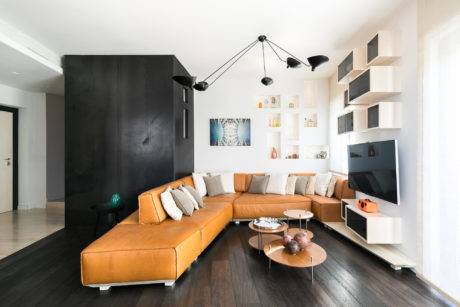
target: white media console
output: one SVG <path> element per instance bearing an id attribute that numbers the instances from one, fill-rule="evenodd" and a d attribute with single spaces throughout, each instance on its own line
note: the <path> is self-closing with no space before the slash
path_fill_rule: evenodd
<path id="1" fill-rule="evenodd" d="M 398 270 L 403 267 L 410 268 L 415 267 L 415 261 L 404 254 L 392 244 L 400 244 L 402 241 L 402 223 L 401 218 L 388 216 L 382 213 L 368 213 L 363 211 L 358 208 L 358 199 L 342 199 L 341 208 L 341 215 L 345 222 L 324 222 L 325 226 L 335 231 L 379 257 L 390 264 L 393 269 Z"/>

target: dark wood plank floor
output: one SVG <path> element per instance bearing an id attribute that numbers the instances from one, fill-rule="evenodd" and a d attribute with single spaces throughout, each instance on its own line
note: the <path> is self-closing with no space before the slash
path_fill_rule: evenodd
<path id="1" fill-rule="evenodd" d="M 185 273 L 180 278 L 172 288 L 161 285 L 114 287 L 105 292 L 81 286 L 80 279 L 79 253 L 92 239 L 90 230 L 62 230 L 9 257 L 0 261 L 0 306 L 188 306 L 446 306 L 450 303 L 420 280 L 410 270 L 393 271 L 390 266 L 332 231 L 324 229 L 320 223 L 308 224 L 315 235 L 314 241 L 327 251 L 329 257 L 323 264 L 315 268 L 315 280 L 311 283 L 310 270 L 290 268 L 276 264 L 268 272 L 268 261 L 265 256 L 250 248 L 246 240 L 254 234 L 245 223 L 238 225 L 230 224 Z"/>

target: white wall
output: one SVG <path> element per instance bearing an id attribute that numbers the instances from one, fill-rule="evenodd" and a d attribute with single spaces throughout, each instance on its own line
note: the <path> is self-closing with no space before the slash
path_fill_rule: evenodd
<path id="1" fill-rule="evenodd" d="M 273 75 L 274 84 L 267 87 L 261 84 L 259 78 L 255 77 L 244 79 L 219 79 L 214 85 L 204 92 L 195 91 L 195 114 L 194 118 L 195 136 L 195 171 L 208 171 L 231 170 L 237 172 L 326 172 L 328 168 L 328 160 L 272 160 L 268 158 L 266 145 L 267 141 L 266 130 L 267 123 L 265 110 L 257 110 L 253 96 L 274 94 L 295 95 L 300 95 L 299 103 L 303 104 L 304 86 L 304 80 L 284 80 Z M 219 146 L 210 146 L 210 125 L 209 120 L 213 118 L 251 118 L 251 146 L 246 147 L 240 146 L 223 147 Z M 327 80 L 318 80 L 318 107 L 314 109 L 305 109 L 306 113 L 318 112 L 318 128 L 309 128 L 305 130 L 304 141 L 311 145 L 328 145 L 328 85 Z"/>
<path id="2" fill-rule="evenodd" d="M 18 173 L 19 188 L 18 194 L 19 209 L 38 208 L 44 208 L 47 202 L 46 193 L 46 98 L 44 93 L 36 93 L 28 92 L 5 86 L 0 84 L 0 104 L 19 109 L 18 128 L 19 132 L 18 149 L 19 168 Z"/>
<path id="3" fill-rule="evenodd" d="M 374 30 L 400 30 L 402 34 L 402 58 L 393 64 L 401 66 L 402 70 L 402 93 L 386 101 L 402 101 L 402 129 L 393 131 L 377 131 L 337 136 L 337 117 L 343 110 L 343 87 L 331 87 L 330 98 L 330 132 L 331 154 L 330 167 L 335 171 L 348 172 L 346 152 L 346 144 L 351 144 L 372 141 L 379 141 L 393 139 L 398 140 L 399 152 L 399 167 L 401 202 L 399 206 L 371 197 L 367 197 L 378 201 L 380 211 L 390 215 L 403 217 L 403 243 L 395 246 L 415 260 L 417 253 L 417 161 L 418 135 L 418 99 L 417 76 L 417 3 L 411 0 L 395 14 L 380 28 Z M 337 75 L 330 77 L 330 84 L 336 83 Z M 362 198 L 365 194 L 357 193 L 357 197 Z M 361 46 L 365 46 L 368 41 L 363 41 Z"/>

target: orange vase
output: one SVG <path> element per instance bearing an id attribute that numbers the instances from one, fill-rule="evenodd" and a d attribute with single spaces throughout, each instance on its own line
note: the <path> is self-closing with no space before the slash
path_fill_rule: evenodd
<path id="1" fill-rule="evenodd" d="M 275 148 L 273 146 L 271 154 L 271 159 L 276 159 L 278 158 L 278 154 Z"/>

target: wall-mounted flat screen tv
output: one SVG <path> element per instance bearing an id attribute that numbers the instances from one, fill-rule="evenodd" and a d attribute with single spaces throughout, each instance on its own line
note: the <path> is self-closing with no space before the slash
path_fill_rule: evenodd
<path id="1" fill-rule="evenodd" d="M 360 144 L 348 145 L 348 164 L 349 174 L 348 172 L 349 187 L 355 190 L 380 199 L 399 205 L 400 202 L 399 187 L 398 157 L 397 140 L 391 140 L 389 141 L 373 142 Z"/>

